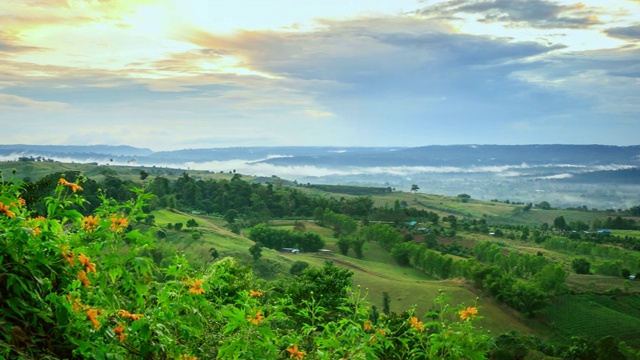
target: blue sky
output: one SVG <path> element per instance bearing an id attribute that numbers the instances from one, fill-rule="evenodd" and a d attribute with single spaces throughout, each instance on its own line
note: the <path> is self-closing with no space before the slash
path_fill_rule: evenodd
<path id="1" fill-rule="evenodd" d="M 362 0 L 317 2 L 285 0 L 264 1 L 92 0 L 6 0 L 0 3 L 0 112 L 4 144 L 123 144 L 160 150 L 238 146 L 318 145 L 349 146 L 421 146 L 435 144 L 542 144 L 549 143 L 637 145 L 640 128 L 640 1 L 454 0 L 450 1 Z"/>

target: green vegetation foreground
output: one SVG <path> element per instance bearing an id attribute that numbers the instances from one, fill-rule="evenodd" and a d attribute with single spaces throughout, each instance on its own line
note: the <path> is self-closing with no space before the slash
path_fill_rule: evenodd
<path id="1" fill-rule="evenodd" d="M 394 359 L 417 358 L 483 359 L 490 350 L 490 336 L 474 329 L 473 322 L 479 315 L 476 306 L 451 308 L 442 296 L 435 299 L 433 311 L 422 319 L 410 310 L 399 314 L 380 314 L 364 300 L 362 292 L 349 290 L 351 272 L 326 264 L 322 269 L 309 268 L 284 286 L 259 282 L 248 269 L 231 258 L 224 258 L 203 269 L 193 269 L 183 255 L 177 255 L 166 269 L 158 269 L 150 258 L 143 256 L 145 249 L 153 248 L 155 229 L 144 225 L 143 207 L 151 196 L 138 189 L 133 200 L 121 204 L 101 194 L 101 204 L 88 216 L 79 212 L 86 201 L 81 195 L 83 185 L 60 178 L 53 196 L 45 198 L 46 216 L 32 217 L 27 209 L 19 181 L 2 181 L 0 195 L 0 357 L 31 359 L 196 359 L 272 359 L 281 358 L 312 359 Z"/>

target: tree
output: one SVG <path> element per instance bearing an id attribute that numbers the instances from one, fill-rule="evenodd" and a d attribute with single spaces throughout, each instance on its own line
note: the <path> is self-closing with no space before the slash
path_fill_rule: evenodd
<path id="1" fill-rule="evenodd" d="M 411 187 L 411 191 L 414 195 L 414 201 L 418 200 L 417 199 L 417 197 L 415 196 L 419 189 L 420 189 L 418 185 L 414 184 Z"/>
<path id="2" fill-rule="evenodd" d="M 585 259 L 583 258 L 577 258 L 572 260 L 571 265 L 574 271 L 578 274 L 590 274 L 590 268 L 591 264 Z"/>
<path id="3" fill-rule="evenodd" d="M 621 274 L 623 278 L 629 278 L 630 274 L 631 276 L 631 271 L 629 269 L 625 268 L 624 267 L 621 271 Z"/>
<path id="4" fill-rule="evenodd" d="M 224 218 L 229 224 L 233 224 L 238 216 L 239 215 L 238 211 L 234 209 L 230 209 L 225 213 Z"/>
<path id="5" fill-rule="evenodd" d="M 343 314 L 341 308 L 344 304 L 345 300 L 348 296 L 348 290 L 352 283 L 353 272 L 347 269 L 335 266 L 332 262 L 326 261 L 324 266 L 320 268 L 309 267 L 304 270 L 302 274 L 293 278 L 282 279 L 274 288 L 274 292 L 282 291 L 284 296 L 290 297 L 293 304 L 303 304 L 304 301 L 315 303 L 318 307 L 322 307 L 326 310 L 325 319 L 334 320 Z M 295 316 L 294 318 L 300 321 L 305 321 L 303 316 Z M 297 313 L 298 309 L 295 308 L 290 311 Z"/>
<path id="6" fill-rule="evenodd" d="M 175 223 L 173 227 L 175 230 L 180 231 L 182 229 L 183 225 L 182 223 Z"/>
<path id="7" fill-rule="evenodd" d="M 558 230 L 562 231 L 567 229 L 567 223 L 564 217 L 563 216 L 559 216 L 554 219 L 554 228 Z"/>
<path id="8" fill-rule="evenodd" d="M 565 281 L 568 274 L 563 270 L 561 265 L 557 264 L 548 264 L 543 267 L 541 271 L 534 276 L 534 280 L 538 285 L 541 290 L 551 295 L 556 295 L 560 294 L 564 292 L 566 288 Z"/>
<path id="9" fill-rule="evenodd" d="M 198 227 L 199 225 L 195 219 L 191 218 L 186 222 L 186 226 L 189 228 L 191 228 Z"/>
<path id="10" fill-rule="evenodd" d="M 461 202 L 466 203 L 471 199 L 471 196 L 465 193 L 457 195 Z"/>
<path id="11" fill-rule="evenodd" d="M 551 208 L 551 207 L 550 203 L 546 201 L 543 201 L 535 205 L 538 208 L 544 210 L 550 210 Z"/>
<path id="12" fill-rule="evenodd" d="M 390 313 L 390 302 L 391 302 L 389 293 L 387 292 L 383 292 L 383 313 L 387 315 Z"/>
<path id="13" fill-rule="evenodd" d="M 410 261 L 411 255 L 415 252 L 416 246 L 410 242 L 404 243 L 396 243 L 391 250 L 390 254 L 396 261 L 400 266 L 410 266 Z"/>
<path id="14" fill-rule="evenodd" d="M 210 255 L 214 260 L 218 258 L 219 256 L 218 250 L 213 247 L 212 246 L 209 250 Z"/>
<path id="15" fill-rule="evenodd" d="M 144 170 L 141 170 L 140 173 L 140 179 L 144 181 L 149 175 L 149 173 Z"/>
<path id="16" fill-rule="evenodd" d="M 297 261 L 292 264 L 289 271 L 292 276 L 302 275 L 303 271 L 309 267 L 309 263 L 302 261 Z"/>
<path id="17" fill-rule="evenodd" d="M 341 254 L 346 256 L 348 253 L 349 248 L 351 245 L 351 241 L 347 237 L 340 235 L 338 241 L 337 240 L 337 245 Z"/>
<path id="18" fill-rule="evenodd" d="M 353 249 L 355 254 L 356 258 L 361 259 L 363 258 L 363 247 L 365 240 L 362 238 L 356 236 L 352 238 L 351 243 Z"/>
<path id="19" fill-rule="evenodd" d="M 256 261 L 262 256 L 262 245 L 260 242 L 256 242 L 254 245 L 249 248 L 249 251 L 255 262 Z"/>

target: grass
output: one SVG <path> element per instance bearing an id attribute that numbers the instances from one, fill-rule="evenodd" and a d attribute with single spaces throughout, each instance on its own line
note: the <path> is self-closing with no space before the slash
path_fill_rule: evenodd
<path id="1" fill-rule="evenodd" d="M 552 306 L 548 306 L 542 311 L 541 316 L 550 326 L 555 336 L 567 339 L 573 336 L 580 336 L 596 340 L 604 336 L 612 335 L 623 340 L 632 346 L 640 347 L 640 339 L 638 335 L 640 327 L 640 295 L 612 296 L 589 294 L 578 294 L 574 295 L 567 295 L 556 299 Z"/>
<path id="2" fill-rule="evenodd" d="M 616 289 L 625 290 L 625 282 L 629 287 L 628 291 L 631 293 L 640 293 L 640 281 L 626 281 L 627 279 L 620 277 L 597 275 L 570 274 L 567 278 L 567 284 L 573 291 L 581 293 L 589 292 L 598 293 L 604 293 L 609 290 Z"/>

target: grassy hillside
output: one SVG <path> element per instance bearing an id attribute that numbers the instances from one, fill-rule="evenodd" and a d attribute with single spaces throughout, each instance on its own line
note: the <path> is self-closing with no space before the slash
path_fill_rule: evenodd
<path id="1" fill-rule="evenodd" d="M 294 261 L 305 261 L 312 266 L 321 267 L 325 261 L 331 261 L 337 266 L 347 268 L 353 272 L 353 286 L 360 286 L 367 295 L 367 299 L 381 311 L 383 304 L 383 292 L 389 292 L 391 299 L 390 307 L 392 311 L 399 312 L 416 307 L 417 314 L 423 315 L 433 307 L 433 299 L 443 290 L 450 299 L 450 304 L 455 305 L 463 304 L 470 306 L 476 302 L 484 318 L 477 323 L 496 334 L 514 329 L 525 334 L 536 332 L 524 322 L 520 315 L 488 298 L 478 300 L 478 294 L 461 280 L 435 280 L 415 269 L 397 266 L 389 254 L 374 243 L 365 244 L 363 259 L 340 255 L 330 229 L 320 227 L 312 222 L 304 222 L 306 230 L 320 233 L 326 242 L 326 248 L 332 250 L 330 255 L 322 256 L 318 254 L 288 254 L 269 249 L 263 249 L 263 256 L 253 267 L 262 265 L 266 262 L 279 264 L 280 276 L 287 276 L 288 271 Z M 208 251 L 210 247 L 215 247 L 222 256 L 229 255 L 239 256 L 250 262 L 248 249 L 253 243 L 243 236 L 234 234 L 220 226 L 220 219 L 166 210 L 152 212 L 158 225 L 163 229 L 169 223 L 185 223 L 193 217 L 200 224 L 196 229 L 168 230 L 169 235 L 166 240 L 195 259 L 202 261 L 211 261 Z M 292 228 L 294 223 L 290 221 L 275 222 L 278 227 Z M 191 239 L 191 231 L 200 231 L 203 236 L 197 242 Z"/>
<path id="2" fill-rule="evenodd" d="M 541 312 L 541 319 L 551 324 L 552 334 L 567 339 L 573 336 L 582 336 L 587 338 L 598 339 L 604 336 L 615 334 L 619 338 L 625 341 L 631 346 L 640 347 L 640 340 L 638 336 L 640 329 L 640 295 L 622 295 L 614 296 L 587 294 L 567 295 L 554 300 L 553 306 L 549 306 Z"/>

